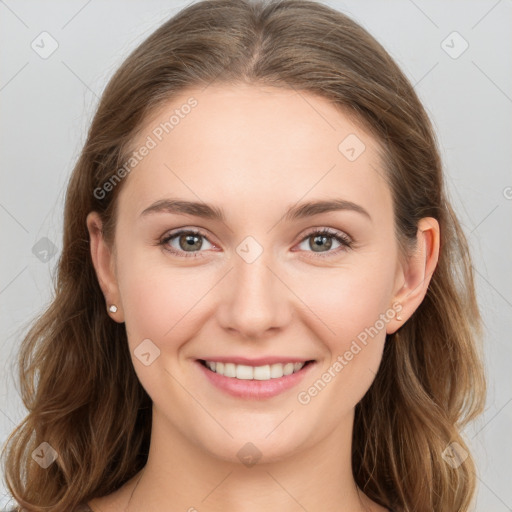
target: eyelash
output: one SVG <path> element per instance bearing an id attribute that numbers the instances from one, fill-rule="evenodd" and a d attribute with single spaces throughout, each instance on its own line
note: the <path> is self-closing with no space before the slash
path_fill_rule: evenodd
<path id="1" fill-rule="evenodd" d="M 334 250 L 323 253 L 312 253 L 316 256 L 321 258 L 330 257 L 348 249 L 352 249 L 354 244 L 350 237 L 340 232 L 332 230 L 328 228 L 322 228 L 322 229 L 309 232 L 300 240 L 299 244 L 312 237 L 313 235 L 318 236 L 326 236 L 334 239 L 342 245 Z M 187 251 L 178 251 L 165 245 L 172 239 L 180 235 L 185 234 L 198 235 L 208 240 L 208 237 L 201 231 L 194 229 L 186 229 L 171 233 L 164 237 L 159 241 L 158 245 L 162 246 L 165 250 L 175 255 L 182 257 L 204 257 L 201 253 L 205 251 L 185 252 Z M 309 253 L 313 251 L 305 251 Z"/>

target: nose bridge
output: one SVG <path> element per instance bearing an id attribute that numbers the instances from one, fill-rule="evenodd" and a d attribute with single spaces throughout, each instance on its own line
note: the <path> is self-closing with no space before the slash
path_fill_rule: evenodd
<path id="1" fill-rule="evenodd" d="M 265 248 L 253 236 L 247 236 L 236 248 L 236 254 L 233 255 L 232 262 L 233 269 L 227 284 L 228 289 L 224 313 L 222 320 L 223 326 L 238 331 L 240 335 L 247 337 L 259 337 L 269 329 L 282 326 L 287 319 L 286 311 L 288 307 L 284 285 L 275 275 L 275 265 L 272 248 Z"/>

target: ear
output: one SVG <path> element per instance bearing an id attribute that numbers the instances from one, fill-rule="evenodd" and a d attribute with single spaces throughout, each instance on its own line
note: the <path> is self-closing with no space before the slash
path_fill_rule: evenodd
<path id="1" fill-rule="evenodd" d="M 402 326 L 412 315 L 422 302 L 427 292 L 430 281 L 438 262 L 440 243 L 440 230 L 438 221 L 431 217 L 426 217 L 419 220 L 418 227 L 416 248 L 402 267 L 397 277 L 396 286 L 396 293 L 393 307 L 398 313 L 392 321 L 387 324 L 386 334 L 392 334 Z M 401 320 L 396 319 L 401 316 Z"/>
<path id="2" fill-rule="evenodd" d="M 100 287 L 105 297 L 107 313 L 116 321 L 122 323 L 124 320 L 124 316 L 115 271 L 115 258 L 110 248 L 104 239 L 103 235 L 101 218 L 97 212 L 90 212 L 87 217 L 86 222 L 89 234 L 91 255 L 93 263 Z M 109 306 L 113 304 L 117 306 L 117 311 L 113 312 L 109 311 Z"/>

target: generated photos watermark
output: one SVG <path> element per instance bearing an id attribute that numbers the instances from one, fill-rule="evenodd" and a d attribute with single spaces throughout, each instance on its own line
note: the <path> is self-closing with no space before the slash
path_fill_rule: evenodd
<path id="1" fill-rule="evenodd" d="M 403 308 L 401 304 L 397 302 L 384 313 L 381 313 L 378 318 L 372 326 L 366 328 L 357 335 L 356 339 L 352 340 L 350 347 L 342 354 L 338 355 L 336 359 L 326 371 L 308 388 L 299 392 L 297 396 L 298 402 L 302 405 L 307 405 L 311 402 L 312 398 L 316 397 L 349 363 L 358 354 L 367 346 L 369 340 L 378 335 L 389 321 L 393 320 Z"/>
<path id="2" fill-rule="evenodd" d="M 151 134 L 147 136 L 145 141 L 123 164 L 112 176 L 99 187 L 95 188 L 93 194 L 95 198 L 101 200 L 103 199 L 149 154 L 164 138 L 168 134 L 191 112 L 193 108 L 197 106 L 199 102 L 193 97 L 189 97 L 187 102 L 176 108 L 168 120 L 162 122 L 153 128 Z"/>

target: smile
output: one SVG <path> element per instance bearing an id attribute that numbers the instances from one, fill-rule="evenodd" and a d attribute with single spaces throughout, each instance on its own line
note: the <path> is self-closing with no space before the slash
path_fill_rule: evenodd
<path id="1" fill-rule="evenodd" d="M 298 362 L 294 363 L 290 362 L 285 364 L 281 363 L 271 364 L 273 365 L 254 366 L 230 363 L 226 363 L 210 361 L 204 361 L 204 364 L 212 371 L 225 377 L 243 380 L 266 380 L 275 379 L 290 375 L 299 372 L 308 362 Z"/>
<path id="2" fill-rule="evenodd" d="M 198 359 L 196 363 L 209 382 L 218 389 L 234 397 L 246 399 L 263 399 L 275 396 L 296 386 L 316 365 L 316 361 L 278 363 L 256 366 Z"/>

